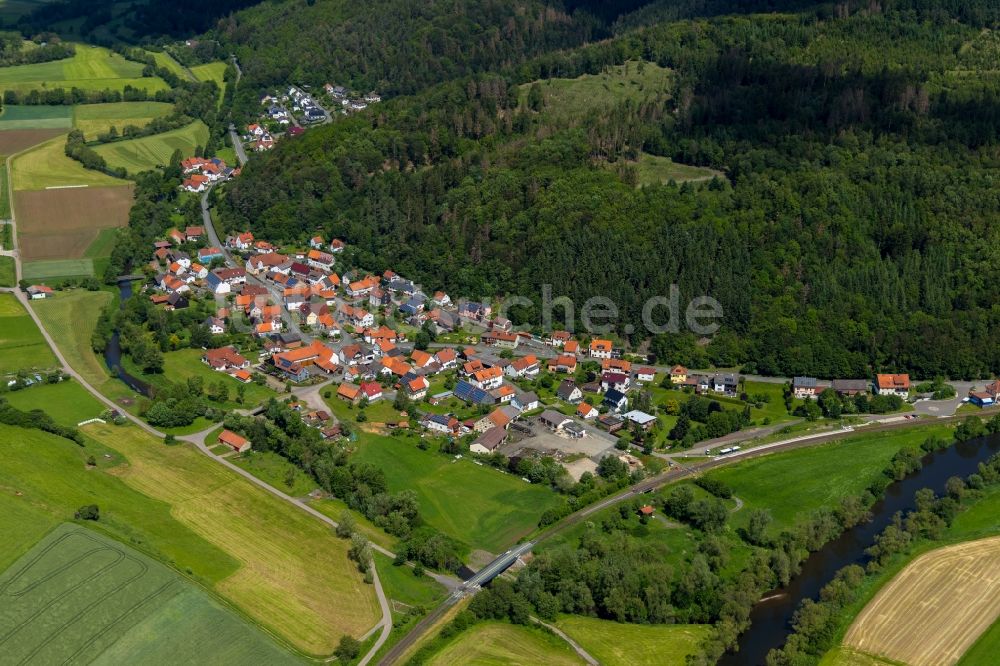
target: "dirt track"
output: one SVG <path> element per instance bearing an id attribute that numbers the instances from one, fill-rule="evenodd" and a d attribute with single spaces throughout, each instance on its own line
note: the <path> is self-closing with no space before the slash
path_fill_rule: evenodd
<path id="1" fill-rule="evenodd" d="M 942 666 L 956 663 L 975 641 L 1000 615 L 1000 536 L 941 548 L 922 555 L 908 565 L 873 598 L 850 627 L 844 640 L 845 645 L 873 655 L 879 655 L 914 666 Z"/>

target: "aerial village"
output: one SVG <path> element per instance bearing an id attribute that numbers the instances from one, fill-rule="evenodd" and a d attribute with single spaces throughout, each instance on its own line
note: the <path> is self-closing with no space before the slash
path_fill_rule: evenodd
<path id="1" fill-rule="evenodd" d="M 807 419 L 831 396 L 876 414 L 901 410 L 916 391 L 906 373 L 824 381 L 797 376 L 786 385 L 751 381 L 733 372 L 693 372 L 682 366 L 627 354 L 621 345 L 610 339 L 576 336 L 563 329 L 540 335 L 518 330 L 498 312 L 496 303 L 454 299 L 442 290 L 425 292 L 420 285 L 388 268 L 377 274 L 358 270 L 345 258 L 346 242 L 317 235 L 298 247 L 279 247 L 246 231 L 229 236 L 214 247 L 202 226 L 171 230 L 154 248 L 154 287 L 148 297 L 161 308 L 185 309 L 192 298 L 215 300 L 216 312 L 204 322 L 213 336 L 223 336 L 233 344 L 203 351 L 202 362 L 244 384 L 264 377 L 289 391 L 329 381 L 329 396 L 360 415 L 381 403 L 381 427 L 415 429 L 429 437 L 466 438 L 469 453 L 489 458 L 553 457 L 577 480 L 596 470 L 602 458 L 613 454 L 633 470 L 642 467 L 642 456 L 677 446 L 684 448 L 769 422 L 796 401 Z M 302 418 L 331 438 L 341 435 L 337 419 L 326 410 L 311 410 Z M 966 399 L 979 407 L 993 404 L 1000 393 L 1000 382 L 992 382 Z M 690 426 L 678 431 L 685 414 Z"/>

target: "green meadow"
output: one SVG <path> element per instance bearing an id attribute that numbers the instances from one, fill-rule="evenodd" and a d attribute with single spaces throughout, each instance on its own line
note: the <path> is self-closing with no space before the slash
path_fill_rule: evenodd
<path id="1" fill-rule="evenodd" d="M 0 294 L 0 375 L 21 370 L 50 369 L 58 365 L 57 360 L 32 319 L 21 304 L 11 293 Z"/>
<path id="2" fill-rule="evenodd" d="M 710 625 L 647 625 L 627 624 L 595 618 L 564 614 L 555 624 L 604 666 L 684 666 L 689 655 L 699 655 L 699 643 L 711 630 Z"/>
<path id="3" fill-rule="evenodd" d="M 384 470 L 390 491 L 414 490 L 417 494 L 423 518 L 428 524 L 471 547 L 497 553 L 503 551 L 534 530 L 541 513 L 562 501 L 554 492 L 542 486 L 530 484 L 516 477 L 485 466 L 477 465 L 466 459 L 460 460 L 438 453 L 433 445 L 429 451 L 420 450 L 413 440 L 362 434 L 359 439 L 357 452 L 352 456 L 353 461 L 371 463 Z"/>
<path id="4" fill-rule="evenodd" d="M 143 64 L 127 60 L 122 56 L 102 47 L 77 44 L 74 57 L 54 61 L 0 68 L 0 89 L 24 92 L 49 88 L 76 88 L 99 91 L 106 89 L 122 91 L 126 85 L 146 90 L 150 93 L 169 88 L 160 77 L 142 77 Z"/>

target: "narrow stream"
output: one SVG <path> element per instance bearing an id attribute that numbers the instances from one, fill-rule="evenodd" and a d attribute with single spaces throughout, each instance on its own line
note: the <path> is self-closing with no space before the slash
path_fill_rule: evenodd
<path id="1" fill-rule="evenodd" d="M 121 363 L 121 351 L 119 330 L 116 330 L 105 348 L 104 353 L 105 362 L 114 375 L 135 391 L 147 397 L 152 397 L 152 389 L 151 385 L 133 376 L 124 370 Z M 122 281 L 118 283 L 121 307 L 124 307 L 124 302 L 132 296 L 132 281 Z"/>
<path id="2" fill-rule="evenodd" d="M 871 508 L 872 520 L 848 530 L 813 554 L 803 563 L 801 571 L 786 587 L 767 593 L 751 610 L 751 627 L 739 638 L 739 652 L 725 654 L 719 663 L 725 666 L 763 665 L 768 651 L 783 645 L 791 631 L 790 622 L 795 611 L 806 598 L 817 599 L 821 588 L 832 580 L 837 571 L 851 564 L 865 565 L 869 558 L 864 552 L 874 541 L 874 537 L 890 524 L 895 512 L 914 509 L 914 493 L 923 488 L 930 488 L 941 496 L 947 479 L 953 476 L 965 477 L 977 471 L 978 464 L 1000 451 L 1000 434 L 953 445 L 946 450 L 926 455 L 922 469 L 888 487 L 884 497 Z"/>

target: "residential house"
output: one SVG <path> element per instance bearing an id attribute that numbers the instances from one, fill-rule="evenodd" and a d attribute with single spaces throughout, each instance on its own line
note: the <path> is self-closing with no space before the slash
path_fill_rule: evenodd
<path id="1" fill-rule="evenodd" d="M 656 371 L 655 368 L 645 366 L 639 368 L 636 372 L 636 378 L 639 383 L 649 383 L 655 380 Z"/>
<path id="2" fill-rule="evenodd" d="M 452 302 L 448 294 L 442 291 L 436 291 L 432 298 L 432 303 L 437 306 L 441 307 L 445 307 L 450 306 Z"/>
<path id="3" fill-rule="evenodd" d="M 522 412 L 529 411 L 536 409 L 540 406 L 540 402 L 536 393 L 532 392 L 523 392 L 521 393 L 516 393 L 511 403 L 513 407 Z"/>
<path id="4" fill-rule="evenodd" d="M 426 395 L 429 387 L 429 383 L 426 377 L 421 376 L 408 380 L 404 386 L 404 388 L 408 396 L 413 400 L 422 400 Z"/>
<path id="5" fill-rule="evenodd" d="M 612 358 L 613 345 L 610 340 L 595 339 L 591 341 L 589 349 L 591 358 L 608 359 Z"/>
<path id="6" fill-rule="evenodd" d="M 657 421 L 656 417 L 647 413 L 637 410 L 633 410 L 624 414 L 623 417 L 626 421 L 637 425 L 646 431 L 650 430 Z"/>
<path id="7" fill-rule="evenodd" d="M 196 241 L 202 238 L 205 234 L 205 230 L 203 226 L 188 226 L 185 231 L 185 236 L 187 241 L 192 242 Z"/>
<path id="8" fill-rule="evenodd" d="M 232 369 L 246 369 L 250 367 L 250 361 L 238 353 L 234 346 L 228 346 L 226 347 L 206 350 L 202 355 L 202 361 L 214 370 L 219 371 L 226 371 Z"/>
<path id="9" fill-rule="evenodd" d="M 309 251 L 307 254 L 307 264 L 312 267 L 326 271 L 332 270 L 335 260 L 334 256 L 314 249 Z"/>
<path id="10" fill-rule="evenodd" d="M 487 455 L 493 453 L 505 443 L 507 438 L 507 432 L 505 428 L 494 426 L 482 433 L 470 446 L 470 452 Z"/>
<path id="11" fill-rule="evenodd" d="M 817 398 L 820 392 L 817 379 L 812 377 L 797 376 L 793 378 L 792 385 L 793 394 L 796 398 L 803 399 L 813 399 Z"/>
<path id="12" fill-rule="evenodd" d="M 895 395 L 904 398 L 908 397 L 910 388 L 910 378 L 908 374 L 877 374 L 874 384 L 874 390 L 877 395 Z"/>
<path id="13" fill-rule="evenodd" d="M 369 402 L 374 402 L 383 398 L 383 393 L 381 385 L 375 382 L 365 382 L 360 385 L 361 395 L 368 398 Z"/>
<path id="14" fill-rule="evenodd" d="M 602 404 L 607 405 L 612 411 L 619 412 L 626 408 L 628 403 L 628 399 L 626 394 L 616 389 L 611 389 L 606 392 L 602 401 Z"/>
<path id="15" fill-rule="evenodd" d="M 472 385 L 485 391 L 497 388 L 503 383 L 503 372 L 497 367 L 490 367 L 478 371 L 472 374 L 469 381 Z"/>
<path id="16" fill-rule="evenodd" d="M 670 369 L 670 379 L 671 383 L 678 385 L 686 383 L 688 378 L 688 369 L 681 365 L 676 365 Z"/>
<path id="17" fill-rule="evenodd" d="M 224 257 L 222 250 L 216 247 L 211 247 L 207 248 L 202 248 L 198 250 L 198 259 L 201 264 L 210 264 L 215 259 L 223 259 Z"/>
<path id="18" fill-rule="evenodd" d="M 340 399 L 353 404 L 357 404 L 361 397 L 360 387 L 356 384 L 345 382 L 338 387 L 337 396 Z"/>
<path id="19" fill-rule="evenodd" d="M 208 317 L 203 323 L 209 330 L 212 335 L 220 335 L 225 333 L 225 324 L 223 320 L 216 317 Z"/>
<path id="20" fill-rule="evenodd" d="M 457 366 L 457 353 L 452 349 L 441 349 L 434 354 L 435 361 L 440 364 L 442 370 L 447 370 Z"/>
<path id="21" fill-rule="evenodd" d="M 598 409 L 591 405 L 585 402 L 581 402 L 578 406 L 576 411 L 576 415 L 584 419 L 589 419 L 596 418 L 599 413 Z"/>
<path id="22" fill-rule="evenodd" d="M 564 344 L 563 348 L 565 353 L 573 355 L 578 355 L 580 352 L 580 343 L 575 340 L 569 340 Z"/>
<path id="23" fill-rule="evenodd" d="M 557 397 L 562 400 L 571 404 L 576 404 L 580 402 L 584 399 L 583 393 L 577 385 L 575 381 L 570 379 L 566 379 L 561 382 L 556 392 Z"/>
<path id="24" fill-rule="evenodd" d="M 609 358 L 601 360 L 602 371 L 610 371 L 627 375 L 631 375 L 632 371 L 632 362 L 618 358 Z"/>
<path id="25" fill-rule="evenodd" d="M 254 241 L 254 235 L 250 232 L 243 232 L 235 236 L 229 237 L 226 240 L 227 247 L 240 251 L 248 251 L 253 247 Z"/>
<path id="26" fill-rule="evenodd" d="M 448 415 L 429 414 L 424 418 L 423 425 L 429 430 L 446 434 L 454 434 L 458 432 L 460 425 L 459 421 L 454 416 Z"/>
<path id="27" fill-rule="evenodd" d="M 505 374 L 509 377 L 531 379 L 537 376 L 540 370 L 540 365 L 536 356 L 532 354 L 515 360 L 505 368 Z"/>
<path id="28" fill-rule="evenodd" d="M 220 444 L 226 445 L 238 453 L 244 453 L 252 448 L 251 442 L 239 435 L 225 428 L 218 436 L 217 441 Z"/>
<path id="29" fill-rule="evenodd" d="M 568 373 L 571 374 L 576 372 L 577 364 L 577 356 L 570 354 L 562 354 L 557 357 L 548 361 L 547 365 L 550 372 Z"/>
<path id="30" fill-rule="evenodd" d="M 609 371 L 603 373 L 601 377 L 601 387 L 602 391 L 615 390 L 624 393 L 630 389 L 630 379 L 627 374 Z"/>
<path id="31" fill-rule="evenodd" d="M 553 331 L 548 337 L 545 342 L 547 345 L 558 348 L 563 348 L 567 342 L 572 338 L 571 334 L 567 331 L 561 330 L 559 331 Z"/>
<path id="32" fill-rule="evenodd" d="M 710 381 L 710 390 L 716 393 L 720 393 L 728 396 L 732 396 L 736 395 L 738 386 L 738 381 L 735 375 L 731 374 L 714 374 Z"/>

